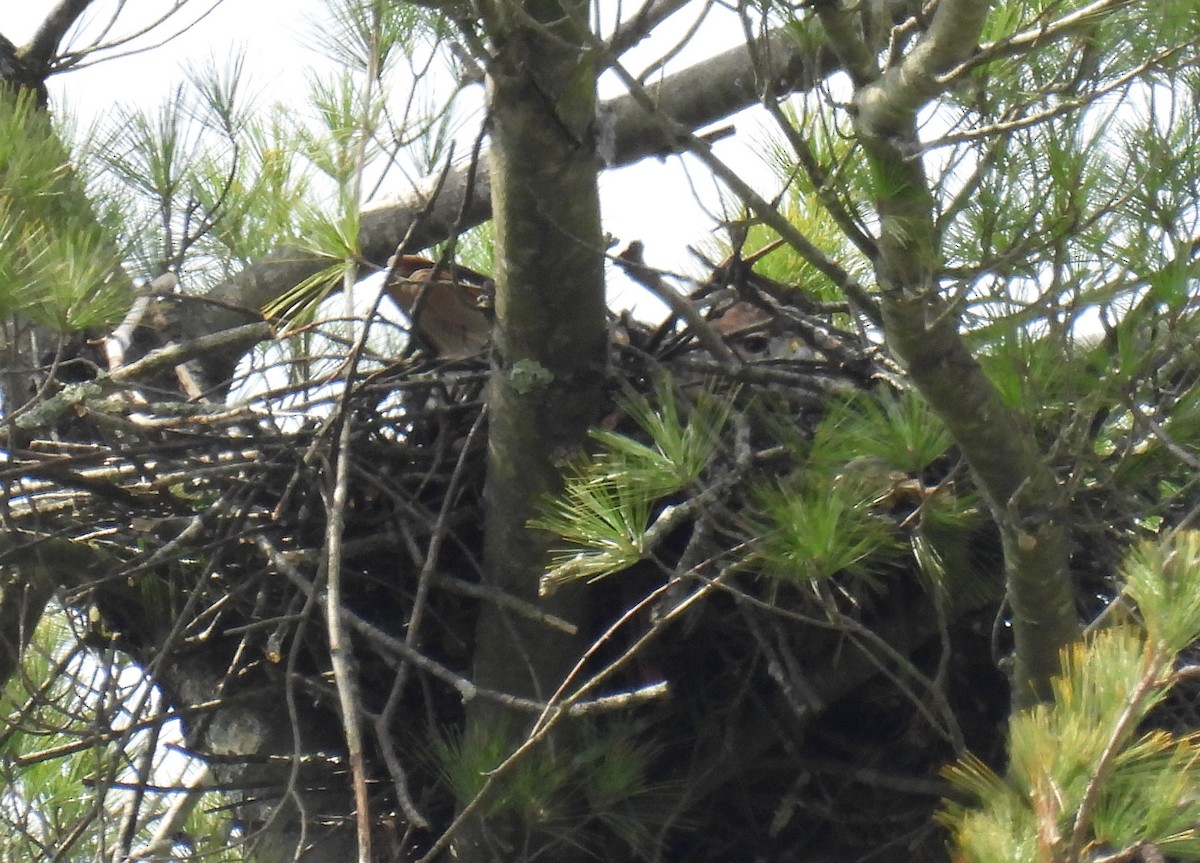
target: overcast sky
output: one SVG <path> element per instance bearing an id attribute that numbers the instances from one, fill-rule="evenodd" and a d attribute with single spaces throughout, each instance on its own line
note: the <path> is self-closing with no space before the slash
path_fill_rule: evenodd
<path id="1" fill-rule="evenodd" d="M 182 77 L 186 65 L 213 56 L 221 58 L 242 46 L 248 49 L 253 79 L 268 91 L 277 92 L 281 100 L 303 91 L 304 70 L 320 58 L 305 43 L 310 23 L 321 11 L 322 0 L 227 0 L 214 6 L 213 0 L 188 0 L 180 12 L 159 28 L 132 43 L 133 47 L 146 50 L 51 78 L 50 87 L 57 104 L 65 102 L 80 115 L 100 113 L 119 103 L 153 104 L 167 96 Z M 42 1 L 0 5 L 0 32 L 20 46 L 29 39 L 55 2 Z M 137 31 L 174 4 L 173 0 L 128 0 L 110 36 L 124 36 Z M 84 15 L 83 39 L 73 40 L 72 45 L 88 44 L 88 37 L 109 21 L 115 2 L 96 3 L 97 13 Z M 161 47 L 152 47 L 180 30 L 185 31 Z"/>

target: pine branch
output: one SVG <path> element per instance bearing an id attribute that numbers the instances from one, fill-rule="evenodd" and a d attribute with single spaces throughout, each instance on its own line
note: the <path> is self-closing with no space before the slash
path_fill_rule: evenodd
<path id="1" fill-rule="evenodd" d="M 44 76 L 48 76 L 51 66 L 57 55 L 61 44 L 67 33 L 95 0 L 63 0 L 48 13 L 32 39 L 20 52 L 31 67 L 40 71 Z"/>

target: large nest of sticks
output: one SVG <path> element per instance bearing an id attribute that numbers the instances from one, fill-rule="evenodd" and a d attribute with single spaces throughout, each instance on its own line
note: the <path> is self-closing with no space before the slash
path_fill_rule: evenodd
<path id="1" fill-rule="evenodd" d="M 98 646 L 116 646 L 151 674 L 187 720 L 189 745 L 208 754 L 231 746 L 205 723 L 224 699 L 303 698 L 320 705 L 334 731 L 310 749 L 337 748 L 337 704 L 324 617 L 333 477 L 340 458 L 349 474 L 345 529 L 341 534 L 342 618 L 352 632 L 357 688 L 365 716 L 381 717 L 370 739 L 381 812 L 412 805 L 433 823 L 448 823 L 456 803 L 440 767 L 423 759 L 408 763 L 403 784 L 388 776 L 393 748 L 430 752 L 461 723 L 464 698 L 477 697 L 470 679 L 475 618 L 482 603 L 495 603 L 554 628 L 571 626 L 490 587 L 480 571 L 487 356 L 445 364 L 415 353 L 401 362 L 356 375 L 347 388 L 296 385 L 239 405 L 153 404 L 96 381 L 61 386 L 30 423 L 26 443 L 10 452 L 8 514 L 11 564 L 84 560 L 62 595 L 67 607 L 91 609 L 86 637 Z M 796 304 L 794 293 L 729 263 L 715 273 L 708 290 L 657 327 L 614 319 L 609 362 L 612 403 L 597 420 L 636 437 L 640 431 L 621 413 L 619 393 L 650 393 L 667 380 L 682 404 L 705 388 L 735 403 L 735 421 L 692 495 L 705 501 L 674 528 L 645 563 L 590 587 L 597 610 L 587 676 L 621 660 L 592 700 L 599 723 L 620 720 L 655 742 L 646 751 L 647 771 L 656 778 L 661 835 L 692 859 L 726 859 L 730 849 L 756 847 L 769 854 L 799 853 L 826 843 L 869 849 L 884 835 L 910 835 L 911 847 L 939 844 L 927 817 L 944 789 L 932 772 L 965 744 L 986 757 L 998 757 L 998 721 L 1007 708 L 1007 692 L 993 659 L 1007 647 L 993 631 L 1001 569 L 986 519 L 980 517 L 965 561 L 986 586 L 953 609 L 936 604 L 911 558 L 891 560 L 884 578 L 839 581 L 820 590 L 763 576 L 734 551 L 754 541 L 753 487 L 791 474 L 832 393 L 902 386 L 901 374 L 867 338 L 831 325 L 840 308 Z M 893 476 L 876 516 L 901 534 L 923 498 L 952 479 L 966 496 L 970 481 L 952 453 L 922 476 Z M 206 700 L 181 684 L 207 667 Z M 676 616 L 670 611 L 702 584 L 707 597 Z M 618 711 L 602 712 L 621 693 L 649 693 Z M 277 788 L 253 792 L 269 802 Z"/>

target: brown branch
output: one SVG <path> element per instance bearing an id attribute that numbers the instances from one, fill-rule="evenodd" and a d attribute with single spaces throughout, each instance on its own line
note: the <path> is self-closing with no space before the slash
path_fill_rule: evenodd
<path id="1" fill-rule="evenodd" d="M 609 41 L 609 49 L 614 56 L 619 56 L 638 44 L 644 39 L 663 21 L 686 6 L 690 0 L 648 0 L 639 10 L 618 26 Z"/>
<path id="2" fill-rule="evenodd" d="M 699 342 L 715 359 L 735 367 L 741 364 L 738 358 L 723 340 L 714 326 L 704 318 L 694 304 L 667 284 L 660 274 L 646 264 L 643 257 L 644 247 L 640 241 L 634 241 L 615 259 L 615 263 L 625 272 L 628 277 L 663 300 L 675 315 L 684 320 Z"/>
<path id="3" fill-rule="evenodd" d="M 237 356 L 257 343 L 274 337 L 274 329 L 267 322 L 259 322 L 217 332 L 180 343 L 172 344 L 157 350 L 134 362 L 119 368 L 111 373 L 110 379 L 115 382 L 131 382 L 171 367 L 216 354 Z"/>
<path id="4" fill-rule="evenodd" d="M 47 14 L 31 41 L 21 49 L 21 54 L 30 66 L 47 74 L 63 40 L 70 29 L 94 0 L 62 0 L 59 4 Z"/>
<path id="5" fill-rule="evenodd" d="M 773 230 L 811 265 L 828 278 L 854 303 L 856 310 L 877 326 L 882 325 L 882 318 L 875 301 L 852 275 L 827 255 L 791 223 L 777 206 L 760 195 L 736 171 L 715 155 L 709 142 L 669 116 L 656 110 L 652 92 L 641 84 L 619 64 L 614 64 L 613 69 L 629 90 L 628 97 L 636 101 L 660 129 L 660 133 L 675 140 L 679 149 L 684 150 L 700 159 L 742 202 L 754 215 Z"/>
<path id="6" fill-rule="evenodd" d="M 371 859 L 371 830 L 367 771 L 363 744 L 357 680 L 353 670 L 353 650 L 339 611 L 344 605 L 342 597 L 342 545 L 348 501 L 349 469 L 352 429 L 352 421 L 342 402 L 339 406 L 341 413 L 341 426 L 333 456 L 335 460 L 332 489 L 324 493 L 327 519 L 325 572 L 327 601 L 325 607 L 330 659 L 341 711 L 342 724 L 346 743 L 355 807 L 359 863 L 368 863 Z"/>
<path id="7" fill-rule="evenodd" d="M 406 630 L 405 643 L 415 651 L 419 649 L 422 623 L 442 544 L 448 534 L 450 517 L 455 507 L 475 440 L 484 427 L 485 412 L 481 411 L 470 431 L 457 460 L 432 532 L 418 578 L 418 584 Z M 406 773 L 396 754 L 397 748 L 389 732 L 412 666 L 402 658 L 385 705 L 375 721 L 375 729 L 384 761 L 392 777 L 400 807 L 412 825 L 426 830 L 430 822 L 419 812 L 408 788 Z"/>

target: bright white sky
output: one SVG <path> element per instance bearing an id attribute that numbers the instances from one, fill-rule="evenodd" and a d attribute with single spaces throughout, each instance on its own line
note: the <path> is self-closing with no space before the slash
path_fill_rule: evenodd
<path id="1" fill-rule="evenodd" d="M 246 48 L 247 69 L 255 90 L 271 101 L 289 102 L 303 98 L 306 75 L 323 61 L 312 46 L 313 21 L 319 20 L 326 0 L 227 0 L 168 45 L 52 78 L 50 87 L 55 106 L 65 106 L 86 123 L 120 105 L 152 106 L 167 96 L 183 78 L 185 66 L 213 58 L 219 61 L 238 48 Z M 637 238 L 646 242 L 648 262 L 670 270 L 698 272 L 686 247 L 704 243 L 714 226 L 704 209 L 719 210 L 717 187 L 705 171 L 676 157 L 661 161 L 654 159 L 606 174 L 601 180 L 606 230 L 619 240 L 620 247 Z M 738 137 L 718 144 L 721 157 L 746 169 L 768 195 L 775 193 L 768 173 L 752 154 L 760 150 L 764 135 L 755 119 L 743 115 L 737 119 Z M 678 69 L 729 46 L 742 37 L 736 20 L 726 11 L 724 19 L 709 23 L 669 69 Z M 54 1 L 7 3 L 0 10 L 0 32 L 19 45 L 29 39 Z M 686 9 L 665 25 L 656 39 L 647 40 L 625 59 L 633 70 L 669 49 L 695 16 Z M 129 0 L 112 34 L 126 34 L 154 19 L 156 11 L 171 7 L 173 0 Z M 212 4 L 212 0 L 190 0 L 178 17 L 135 45 L 142 48 L 183 27 Z M 609 278 L 611 298 L 617 306 L 643 305 L 641 291 L 631 291 L 618 273 Z M 90 17 L 92 27 L 109 19 L 97 14 Z M 117 0 L 96 4 L 102 10 L 114 9 Z M 695 194 L 701 194 L 706 206 L 697 205 Z"/>

